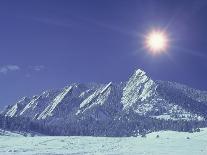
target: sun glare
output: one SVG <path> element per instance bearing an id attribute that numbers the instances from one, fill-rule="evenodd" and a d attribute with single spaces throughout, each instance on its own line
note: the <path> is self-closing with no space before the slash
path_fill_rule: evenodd
<path id="1" fill-rule="evenodd" d="M 145 45 L 150 52 L 154 54 L 159 54 L 157 53 L 165 52 L 167 50 L 168 44 L 168 40 L 167 36 L 164 32 L 160 31 L 153 31 L 151 32 L 146 36 Z"/>

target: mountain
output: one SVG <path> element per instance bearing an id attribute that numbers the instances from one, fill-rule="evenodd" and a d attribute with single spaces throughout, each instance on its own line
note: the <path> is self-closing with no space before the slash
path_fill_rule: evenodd
<path id="1" fill-rule="evenodd" d="M 84 135 L 107 136 L 128 136 L 141 134 L 143 133 L 167 129 L 172 130 L 186 131 L 193 130 L 199 127 L 207 126 L 207 92 L 194 89 L 184 85 L 173 82 L 157 81 L 152 79 L 143 71 L 138 68 L 126 82 L 117 83 L 99 84 L 94 83 L 86 84 L 75 83 L 65 87 L 64 89 L 45 91 L 39 95 L 31 97 L 25 97 L 13 105 L 9 105 L 6 109 L 1 112 L 0 127 L 12 130 L 31 130 L 42 133 L 52 135 Z"/>

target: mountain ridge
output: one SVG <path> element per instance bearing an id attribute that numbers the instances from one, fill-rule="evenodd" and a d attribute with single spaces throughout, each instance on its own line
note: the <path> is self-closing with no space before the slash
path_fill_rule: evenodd
<path id="1" fill-rule="evenodd" d="M 61 132 L 56 131 L 58 135 L 62 135 L 64 131 L 69 135 L 71 135 L 75 128 L 79 134 L 88 135 L 116 135 L 116 132 L 111 129 L 111 123 L 116 126 L 124 126 L 119 136 L 137 134 L 139 134 L 145 130 L 149 132 L 153 130 L 158 130 L 162 128 L 149 125 L 151 123 L 157 122 L 164 126 L 162 129 L 167 128 L 171 129 L 180 127 L 175 125 L 172 127 L 168 123 L 182 122 L 183 124 L 188 123 L 192 128 L 199 127 L 200 124 L 204 125 L 207 118 L 207 92 L 194 89 L 184 85 L 173 82 L 153 80 L 142 69 L 137 69 L 126 82 L 116 83 L 110 82 L 107 84 L 88 84 L 74 83 L 59 90 L 45 91 L 41 94 L 31 98 L 25 97 L 13 105 L 8 106 L 1 114 L 5 118 L 21 120 L 27 119 L 32 122 L 35 122 L 37 126 L 54 126 L 57 128 L 71 128 L 71 132 L 61 130 Z M 141 118 L 146 120 L 147 124 L 143 127 L 143 120 L 140 120 Z M 135 126 L 127 130 L 127 125 Z M 199 125 L 195 126 L 195 122 Z M 6 121 L 3 118 L 2 121 Z"/>

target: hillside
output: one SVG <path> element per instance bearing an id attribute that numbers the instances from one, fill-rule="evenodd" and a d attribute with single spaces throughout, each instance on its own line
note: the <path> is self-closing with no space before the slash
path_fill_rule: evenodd
<path id="1" fill-rule="evenodd" d="M 151 79 L 143 70 L 137 69 L 126 82 L 116 83 L 110 82 L 107 84 L 80 84 L 76 83 L 59 90 L 44 91 L 42 94 L 31 97 L 25 97 L 16 103 L 7 107 L 6 109 L 2 111 L 0 119 L 1 122 L 0 127 L 11 130 L 29 131 L 33 131 L 51 135 L 83 135 L 106 136 L 127 136 L 143 134 L 154 131 L 165 130 L 190 131 L 196 130 L 197 128 L 207 126 L 206 120 L 207 116 L 207 92 L 194 89 L 184 85 L 173 82 L 158 81 Z"/>

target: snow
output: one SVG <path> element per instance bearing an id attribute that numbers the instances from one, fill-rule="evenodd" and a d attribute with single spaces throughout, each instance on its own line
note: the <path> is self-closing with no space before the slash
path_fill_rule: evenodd
<path id="1" fill-rule="evenodd" d="M 30 99 L 26 97 L 24 97 L 20 99 L 17 103 L 10 107 L 12 108 L 8 109 L 8 110 L 5 114 L 5 116 L 14 117 L 18 114 L 20 110 L 22 110 L 23 107 L 29 102 L 30 102 Z"/>
<path id="2" fill-rule="evenodd" d="M 102 105 L 107 101 L 108 97 L 110 94 L 111 90 L 112 82 L 109 83 L 103 87 L 100 88 L 96 91 L 83 101 L 80 105 L 80 110 L 77 111 L 76 115 L 77 115 L 84 112 L 85 111 L 96 105 Z"/>
<path id="3" fill-rule="evenodd" d="M 130 77 L 130 78 L 128 82 L 127 82 L 125 87 L 123 90 L 123 95 L 121 99 L 121 103 L 123 104 L 124 108 L 124 109 L 129 107 L 138 102 L 139 101 L 143 101 L 145 100 L 152 95 L 155 89 L 155 85 L 154 81 L 153 81 L 147 76 L 145 72 L 139 69 Z"/>
<path id="4" fill-rule="evenodd" d="M 64 98 L 68 93 L 69 92 L 72 90 L 73 86 L 68 86 L 70 87 L 66 88 L 57 96 L 55 98 L 49 106 L 42 112 L 38 118 L 39 119 L 44 119 L 49 116 L 52 116 L 52 113 L 57 106 Z"/>
<path id="5" fill-rule="evenodd" d="M 11 109 L 9 109 L 9 111 L 4 115 L 7 116 L 12 117 L 16 114 L 18 107 L 18 105 L 16 103 L 14 106 L 13 105 Z"/>
<path id="6" fill-rule="evenodd" d="M 7 131 L 0 129 L 0 137 L 3 136 L 7 136 L 18 137 L 23 136 L 21 134 L 13 132 Z"/>
<path id="7" fill-rule="evenodd" d="M 25 111 L 32 107 L 34 108 L 32 109 L 34 109 L 36 105 L 36 101 L 41 97 L 39 96 L 40 97 L 34 96 L 33 95 L 33 100 L 32 98 L 31 102 L 28 103 L 25 107 L 20 114 L 21 115 L 22 115 L 26 112 Z"/>
<path id="8" fill-rule="evenodd" d="M 100 93 L 103 94 L 112 84 L 112 82 L 108 83 L 103 89 L 103 91 L 102 89 Z"/>
<path id="9" fill-rule="evenodd" d="M 127 155 L 131 154 L 148 155 L 207 155 L 207 128 L 202 128 L 200 132 L 190 133 L 184 132 L 166 131 L 162 131 L 151 133 L 146 135 L 146 138 L 140 137 L 124 137 L 120 138 L 104 137 L 70 137 L 62 136 L 58 137 L 50 136 L 52 137 L 44 136 L 35 137 L 11 136 L 0 136 L 0 154 L 9 155 L 17 155 L 52 154 L 76 154 L 80 155 L 84 154 L 88 155 L 101 154 L 112 154 Z M 159 138 L 156 136 L 159 135 Z"/>
<path id="10" fill-rule="evenodd" d="M 196 90 L 176 83 L 170 82 L 155 81 L 148 77 L 144 71 L 137 69 L 128 81 L 119 83 L 98 84 L 94 83 L 88 84 L 75 83 L 62 89 L 46 91 L 39 95 L 33 96 L 33 98 L 23 98 L 17 103 L 7 107 L 5 110 L 0 113 L 3 116 L 27 118 L 40 122 L 44 119 L 46 124 L 52 122 L 54 126 L 63 127 L 63 125 L 71 123 L 68 121 L 75 122 L 83 121 L 80 123 L 88 123 L 86 118 L 91 118 L 100 121 L 115 120 L 121 114 L 137 115 L 164 120 L 192 120 L 201 121 L 206 120 L 205 117 L 207 113 L 204 109 L 207 108 L 207 92 Z M 128 122 L 122 121 L 123 125 L 124 125 Z M 131 109 L 134 112 L 128 113 Z M 77 123 L 77 128 L 80 126 Z"/>

